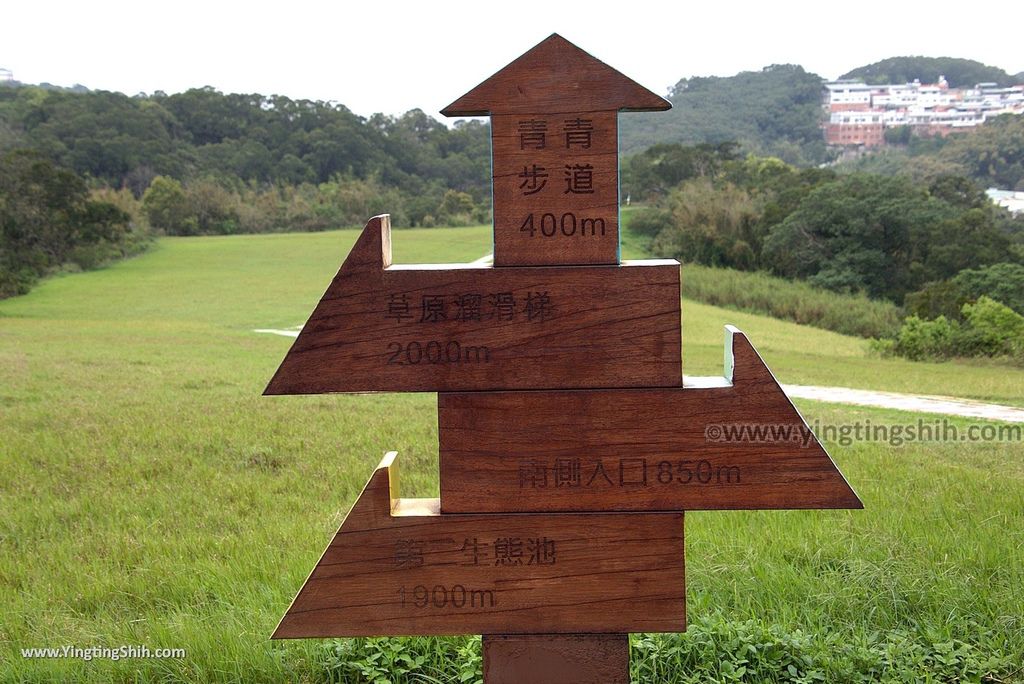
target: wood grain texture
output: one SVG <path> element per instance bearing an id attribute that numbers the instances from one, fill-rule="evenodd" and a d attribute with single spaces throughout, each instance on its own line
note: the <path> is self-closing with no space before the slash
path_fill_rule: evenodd
<path id="1" fill-rule="evenodd" d="M 607 111 L 658 111 L 670 109 L 671 103 L 593 57 L 558 34 L 553 34 L 442 110 L 444 116 L 480 116 L 496 113 Z"/>
<path id="2" fill-rule="evenodd" d="M 609 633 L 680 631 L 685 629 L 683 513 L 440 515 L 438 500 L 399 499 L 395 496 L 394 453 L 386 455 L 273 634 L 273 638 L 590 632 Z"/>
<path id="3" fill-rule="evenodd" d="M 731 327 L 727 332 L 727 378 L 699 379 L 681 388 L 439 394 L 439 427 L 442 511 L 459 513 L 505 511 L 630 511 L 724 509 L 863 508 L 860 501 L 745 336 Z"/>
<path id="4" fill-rule="evenodd" d="M 663 110 L 672 107 L 670 103 L 595 58 L 555 33 L 441 111 L 447 116 L 491 115 L 495 247 L 494 266 L 619 264 L 618 155 L 617 122 L 618 110 Z"/>
<path id="5" fill-rule="evenodd" d="M 488 684 L 629 684 L 629 642 L 627 634 L 581 634 L 571 635 L 546 634 L 542 635 L 484 635 L 482 641 L 484 681 Z"/>
<path id="6" fill-rule="evenodd" d="M 491 121 L 494 218 L 494 266 L 617 264 L 619 260 L 617 112 L 591 112 L 565 114 L 493 115 Z"/>
<path id="7" fill-rule="evenodd" d="M 679 269 L 674 259 L 631 262 L 619 266 L 512 268 L 461 266 L 391 266 L 390 225 L 386 215 L 372 218 L 266 388 L 265 394 L 297 394 L 382 391 L 432 391 L 606 387 L 677 386 L 681 383 Z"/>

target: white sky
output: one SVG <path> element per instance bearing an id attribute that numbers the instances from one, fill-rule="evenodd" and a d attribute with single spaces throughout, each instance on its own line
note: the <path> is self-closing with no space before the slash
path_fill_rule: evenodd
<path id="1" fill-rule="evenodd" d="M 431 115 L 554 31 L 661 95 L 680 78 L 698 75 L 729 75 L 775 63 L 796 63 L 827 78 L 887 57 L 912 54 L 973 58 L 1015 73 L 1024 70 L 1021 28 L 1024 24 L 1024 1 L 1002 0 L 969 6 L 932 2 L 880 0 L 796 2 L 789 0 L 679 2 L 634 0 L 612 5 L 594 0 L 537 3 L 520 0 L 405 2 L 395 0 L 231 2 L 181 0 L 149 2 L 11 0 L 0 9 L 0 67 L 11 69 L 19 81 L 116 90 L 131 94 L 161 90 L 170 93 L 210 84 L 223 92 L 252 92 L 340 102 L 362 116 L 380 111 L 394 115 L 418 106 Z"/>

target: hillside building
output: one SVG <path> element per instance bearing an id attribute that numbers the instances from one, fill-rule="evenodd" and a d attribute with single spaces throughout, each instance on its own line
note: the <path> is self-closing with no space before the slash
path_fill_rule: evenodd
<path id="1" fill-rule="evenodd" d="M 996 204 L 1005 208 L 1014 214 L 1024 214 L 1024 192 L 1001 190 L 995 188 L 991 188 L 986 191 L 986 195 Z"/>
<path id="2" fill-rule="evenodd" d="M 850 81 L 827 82 L 824 87 L 824 106 L 828 115 L 824 128 L 826 142 L 830 145 L 869 148 L 885 145 L 885 129 L 907 125 L 915 135 L 943 136 L 979 125 L 991 118 L 1004 114 L 1024 114 L 1024 85 L 1001 87 L 993 83 L 981 83 L 970 89 L 952 89 L 941 75 L 937 84 L 922 84 L 918 81 L 901 85 L 873 85 Z"/>

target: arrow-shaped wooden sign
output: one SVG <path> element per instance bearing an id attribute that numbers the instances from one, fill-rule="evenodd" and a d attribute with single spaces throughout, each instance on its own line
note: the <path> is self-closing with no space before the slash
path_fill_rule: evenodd
<path id="1" fill-rule="evenodd" d="M 394 452 L 382 461 L 275 631 L 273 638 L 391 635 L 433 635 L 591 632 L 595 633 L 684 631 L 685 622 L 683 513 L 621 514 L 614 513 L 572 514 L 441 515 L 437 499 L 399 499 L 395 490 Z"/>
<path id="2" fill-rule="evenodd" d="M 619 262 L 618 168 L 617 112 L 667 110 L 672 104 L 587 53 L 555 33 L 441 111 L 448 116 L 491 115 L 495 265 L 614 264 Z"/>
<path id="3" fill-rule="evenodd" d="M 371 219 L 264 392 L 271 395 L 341 392 L 482 390 L 607 387 L 675 387 L 681 383 L 679 267 L 675 260 L 645 260 L 610 266 L 526 268 L 498 268 L 467 265 L 391 266 L 391 231 L 387 215 Z"/>
<path id="4" fill-rule="evenodd" d="M 742 509 L 863 508 L 860 501 L 745 336 L 733 328 L 727 328 L 727 377 L 700 379 L 681 388 L 527 392 L 444 393 L 438 396 L 442 511 L 463 513 L 501 511 L 621 511 Z"/>
<path id="5" fill-rule="evenodd" d="M 389 217 L 371 218 L 266 389 L 266 394 L 386 391 L 438 391 L 441 499 L 398 499 L 393 452 L 381 463 L 281 621 L 274 638 L 392 635 L 484 634 L 487 677 L 497 682 L 628 681 L 627 632 L 685 631 L 683 511 L 696 509 L 861 508 L 861 503 L 742 332 L 728 328 L 726 377 L 683 381 L 681 369 L 680 277 L 674 259 L 619 263 L 617 112 L 668 109 L 668 102 L 554 34 L 443 110 L 449 116 L 490 115 L 492 128 L 495 265 L 392 266 Z M 596 668 L 546 667 L 565 652 L 594 661 Z M 550 642 L 549 634 L 578 636 Z"/>

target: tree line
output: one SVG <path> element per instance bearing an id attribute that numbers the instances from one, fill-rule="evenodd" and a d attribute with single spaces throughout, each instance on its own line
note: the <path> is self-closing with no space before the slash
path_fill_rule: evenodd
<path id="1" fill-rule="evenodd" d="M 129 97 L 120 93 L 20 86 L 0 88 L 0 297 L 23 293 L 40 277 L 59 268 L 91 268 L 144 249 L 152 234 L 189 235 L 328 229 L 361 224 L 370 214 L 390 212 L 396 226 L 468 225 L 490 220 L 489 129 L 483 121 L 460 122 L 450 128 L 416 109 L 398 116 L 358 117 L 340 104 L 252 94 L 224 94 L 207 87 L 178 94 Z"/>
<path id="2" fill-rule="evenodd" d="M 180 94 L 130 98 L 121 94 L 0 87 L 0 297 L 23 291 L 39 276 L 62 266 L 88 268 L 144 248 L 151 229 L 163 234 L 190 235 L 325 229 L 361 224 L 371 214 L 390 211 L 397 226 L 457 225 L 484 222 L 490 219 L 489 132 L 486 123 L 472 121 L 449 128 L 417 109 L 397 117 L 359 117 L 337 104 L 194 89 Z M 649 203 L 634 219 L 634 228 L 650 237 L 658 251 L 695 263 L 752 271 L 763 270 L 838 292 L 856 292 L 895 303 L 924 320 L 967 321 L 963 307 L 984 296 L 1022 313 L 1024 296 L 1014 295 L 1021 259 L 1021 224 L 993 208 L 978 186 L 1019 187 L 1024 179 L 1024 117 L 1003 117 L 960 137 L 910 140 L 900 149 L 829 169 L 806 165 L 823 143 L 810 108 L 818 109 L 818 77 L 785 65 L 729 79 L 688 79 L 677 84 L 672 96 L 678 109 L 698 114 L 693 125 L 711 142 L 654 144 L 623 159 L 622 195 Z M 763 97 L 762 107 L 738 106 L 732 97 L 753 83 Z M 643 115 L 624 114 L 623 144 L 632 139 L 627 123 Z M 670 138 L 679 132 L 671 124 L 649 134 Z M 737 140 L 735 125 L 757 133 Z M 769 148 L 802 166 L 763 152 Z M 771 83 L 780 91 L 768 98 Z"/>
<path id="3" fill-rule="evenodd" d="M 178 94 L 129 97 L 119 93 L 96 91 L 82 93 L 27 87 L 0 87 L 0 151 L 27 147 L 98 185 L 128 189 L 139 199 L 158 175 L 187 184 L 204 180 L 217 183 L 232 193 L 243 185 L 309 187 L 346 181 L 365 181 L 399 192 L 402 206 L 396 211 L 406 225 L 422 225 L 434 219 L 448 189 L 463 193 L 486 213 L 489 200 L 489 133 L 486 124 L 478 121 L 458 122 L 452 129 L 417 109 L 396 117 L 377 114 L 368 118 L 358 117 L 341 104 L 253 94 L 223 94 L 211 88 L 194 89 Z"/>
<path id="4" fill-rule="evenodd" d="M 632 218 L 631 229 L 649 237 L 653 251 L 691 263 L 749 271 L 760 270 L 836 292 L 861 294 L 895 303 L 906 312 L 911 327 L 883 350 L 915 357 L 986 354 L 1024 357 L 1024 337 L 1008 347 L 1024 311 L 1024 217 L 1015 217 L 992 203 L 972 178 L 943 172 L 928 178 L 855 172 L 842 173 L 830 168 L 797 168 L 774 158 L 741 155 L 734 144 L 688 146 L 660 145 L 631 158 L 623 184 L 649 203 Z M 933 331 L 924 322 L 940 320 L 947 341 L 928 347 L 916 339 Z M 999 328 L 979 343 L 979 325 Z"/>
<path id="5" fill-rule="evenodd" d="M 886 59 L 854 69 L 845 74 L 840 78 L 859 80 L 871 84 L 904 84 L 918 80 L 922 83 L 935 84 L 942 75 L 951 88 L 969 88 L 981 83 L 995 83 L 1001 86 L 1015 85 L 1024 82 L 1024 73 L 1012 75 L 998 67 L 990 66 L 974 60 L 946 57 L 901 56 Z"/>
<path id="6" fill-rule="evenodd" d="M 624 153 L 633 154 L 656 144 L 675 143 L 689 145 L 736 142 L 748 153 L 774 156 L 794 165 L 820 164 L 830 158 L 820 127 L 824 117 L 821 105 L 823 78 L 796 65 L 770 65 L 759 71 L 742 72 L 732 77 L 695 77 L 678 81 L 668 95 L 674 107 L 668 112 L 624 114 L 620 118 L 621 149 Z"/>

